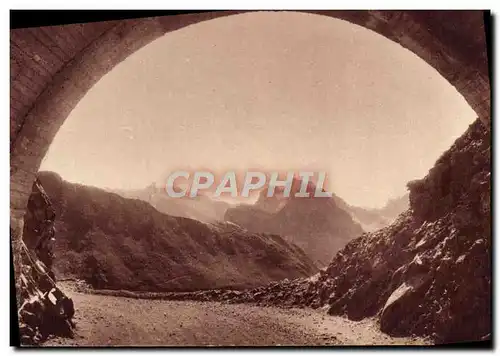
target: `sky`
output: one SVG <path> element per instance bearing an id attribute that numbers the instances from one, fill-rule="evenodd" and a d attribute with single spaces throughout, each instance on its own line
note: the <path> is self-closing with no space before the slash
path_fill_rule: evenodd
<path id="1" fill-rule="evenodd" d="M 104 188 L 127 189 L 142 188 L 176 170 L 208 170 L 216 172 L 255 170 L 311 170 L 327 172 L 328 189 L 355 206 L 382 207 L 389 199 L 406 194 L 406 182 L 425 176 L 436 160 L 477 117 L 460 94 L 428 64 L 408 50 L 368 29 L 342 21 L 318 15 L 295 13 L 260 12 L 236 15 L 196 24 L 165 35 L 137 51 L 104 76 L 82 99 L 59 130 L 40 168 L 57 172 L 66 180 Z"/>

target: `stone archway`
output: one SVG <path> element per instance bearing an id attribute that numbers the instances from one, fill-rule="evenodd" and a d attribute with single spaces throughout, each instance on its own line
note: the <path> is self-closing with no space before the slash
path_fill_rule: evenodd
<path id="1" fill-rule="evenodd" d="M 11 227 L 14 246 L 14 256 L 18 255 L 16 242 L 21 238 L 23 227 L 23 218 L 34 179 L 42 160 L 59 128 L 73 109 L 91 87 L 117 64 L 142 47 L 167 33 L 189 25 L 216 18 L 241 13 L 237 11 L 224 11 L 95 23 L 70 25 L 54 28 L 19 29 L 11 31 L 11 154 L 10 187 Z M 483 18 L 483 11 L 304 11 L 310 13 L 344 20 L 374 31 L 410 50 L 429 64 L 453 85 L 475 111 L 484 124 L 490 126 L 490 88 Z"/>

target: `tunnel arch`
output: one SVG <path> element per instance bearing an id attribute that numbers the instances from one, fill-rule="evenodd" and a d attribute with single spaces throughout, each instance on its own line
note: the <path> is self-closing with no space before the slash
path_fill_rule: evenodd
<path id="1" fill-rule="evenodd" d="M 167 33 L 197 23 L 226 16 L 245 13 L 249 11 L 222 11 L 84 24 L 68 25 L 60 28 L 60 37 L 49 38 L 54 29 L 23 29 L 11 31 L 11 159 L 10 182 L 11 232 L 15 243 L 22 236 L 23 218 L 34 180 L 41 162 L 58 130 L 70 113 L 91 87 L 116 65 L 144 46 Z M 483 17 L 483 11 L 299 11 L 344 20 L 371 30 L 401 45 L 425 61 L 435 69 L 462 95 L 485 125 L 490 126 L 490 89 Z M 70 45 L 72 39 L 77 41 Z"/>

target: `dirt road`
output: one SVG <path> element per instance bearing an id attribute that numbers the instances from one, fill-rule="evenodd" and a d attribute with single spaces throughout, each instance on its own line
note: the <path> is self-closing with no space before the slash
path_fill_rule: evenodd
<path id="1" fill-rule="evenodd" d="M 148 300 L 85 294 L 70 292 L 76 307 L 76 331 L 74 339 L 53 339 L 46 342 L 47 346 L 195 346 L 219 345 L 230 346 L 319 345 L 413 344 L 422 344 L 423 340 L 406 338 L 392 338 L 380 332 L 372 320 L 353 322 L 343 318 L 326 315 L 323 311 L 317 311 L 305 309 L 283 309 L 240 304 L 225 304 L 214 302 L 203 302 Z"/>

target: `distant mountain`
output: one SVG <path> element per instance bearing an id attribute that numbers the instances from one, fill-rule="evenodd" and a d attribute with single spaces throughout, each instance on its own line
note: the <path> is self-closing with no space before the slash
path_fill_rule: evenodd
<path id="1" fill-rule="evenodd" d="M 282 187 L 273 197 L 266 197 L 267 189 L 262 189 L 258 201 L 253 205 L 241 205 L 228 209 L 225 216 L 226 221 L 233 222 L 255 233 L 271 233 L 278 234 L 302 248 L 315 262 L 322 266 L 328 264 L 336 252 L 352 239 L 363 233 L 361 226 L 355 222 L 349 213 L 337 205 L 335 198 L 315 197 L 303 198 L 294 196 L 300 188 L 300 181 L 294 180 L 291 191 L 290 197 L 284 197 Z M 311 182 L 306 190 L 311 193 L 317 188 Z"/>
<path id="2" fill-rule="evenodd" d="M 215 200 L 208 196 L 199 194 L 198 196 L 191 198 L 192 197 L 173 198 L 168 195 L 165 191 L 156 187 L 153 184 L 143 189 L 133 190 L 108 190 L 126 198 L 139 199 L 147 202 L 159 211 L 166 214 L 179 217 L 185 217 L 207 223 L 214 223 L 224 221 L 224 216 L 226 211 L 231 205 L 225 201 Z"/>
<path id="3" fill-rule="evenodd" d="M 381 215 L 388 218 L 392 220 L 391 222 L 397 218 L 401 213 L 407 210 L 410 206 L 409 197 L 409 193 L 408 193 L 398 198 L 390 199 L 384 207 L 378 210 Z"/>
<path id="4" fill-rule="evenodd" d="M 344 210 L 348 211 L 355 220 L 355 221 L 359 222 L 365 231 L 370 232 L 378 230 L 391 224 L 398 216 L 409 208 L 409 193 L 408 193 L 400 197 L 389 200 L 386 205 L 382 208 L 375 209 L 358 207 L 349 205 L 339 198 L 338 198 L 337 202 Z"/>
<path id="5" fill-rule="evenodd" d="M 66 182 L 53 172 L 39 172 L 38 177 L 51 201 L 55 214 L 55 256 L 53 268 L 57 277 L 77 277 L 85 280 L 97 289 L 123 289 L 141 291 L 181 291 L 217 288 L 258 286 L 275 280 L 308 276 L 317 272 L 317 268 L 301 249 L 277 235 L 252 233 L 231 223 L 206 224 L 192 219 L 170 216 L 162 213 L 141 199 L 129 199 L 97 188 Z"/>

